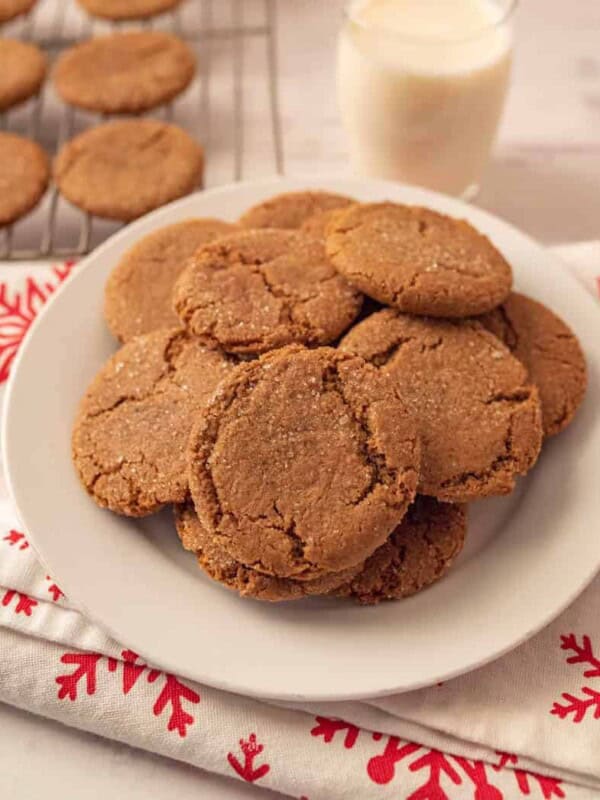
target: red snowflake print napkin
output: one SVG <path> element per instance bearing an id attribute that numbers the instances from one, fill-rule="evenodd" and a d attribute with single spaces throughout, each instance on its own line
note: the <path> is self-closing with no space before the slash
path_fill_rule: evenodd
<path id="1" fill-rule="evenodd" d="M 115 642 L 78 612 L 76 601 L 65 597 L 56 581 L 42 568 L 12 508 L 2 481 L 0 466 L 0 700 L 67 724 L 302 800 L 510 800 L 514 798 L 586 800 L 600 797 L 600 577 L 563 615 L 536 637 L 500 660 L 470 674 L 427 689 L 369 702 L 278 706 L 228 694 L 154 668 L 124 644 Z M 18 347 L 40 308 L 76 267 L 32 264 L 0 266 L 0 388 L 6 379 Z M 600 242 L 559 249 L 561 255 L 588 289 L 600 295 Z"/>

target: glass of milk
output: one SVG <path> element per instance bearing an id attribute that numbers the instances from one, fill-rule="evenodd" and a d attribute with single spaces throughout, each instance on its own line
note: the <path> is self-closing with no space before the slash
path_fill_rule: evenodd
<path id="1" fill-rule="evenodd" d="M 351 160 L 356 171 L 363 175 L 417 184 L 450 194 L 471 197 L 475 194 L 498 128 L 508 88 L 511 60 L 513 14 L 517 0 L 356 0 L 347 5 L 338 45 L 338 96 L 342 120 L 348 136 Z"/>

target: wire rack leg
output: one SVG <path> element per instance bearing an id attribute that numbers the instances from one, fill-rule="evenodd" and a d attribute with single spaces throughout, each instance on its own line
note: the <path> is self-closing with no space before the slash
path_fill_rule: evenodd
<path id="1" fill-rule="evenodd" d="M 269 97 L 272 126 L 276 170 L 278 174 L 284 174 L 284 158 L 283 139 L 279 100 L 279 72 L 277 48 L 277 11 L 276 0 L 265 0 L 268 25 L 268 31 L 266 39 L 267 46 Z"/>

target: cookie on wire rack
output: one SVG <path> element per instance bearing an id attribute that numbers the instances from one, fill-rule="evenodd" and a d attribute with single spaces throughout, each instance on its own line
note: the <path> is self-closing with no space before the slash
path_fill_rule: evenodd
<path id="1" fill-rule="evenodd" d="M 111 114 L 138 114 L 168 102 L 185 90 L 194 77 L 196 62 L 194 54 L 185 42 L 170 33 L 158 31 L 130 31 L 91 38 L 64 51 L 57 61 L 53 74 L 53 82 L 58 93 L 64 101 L 71 105 L 95 112 Z"/>
<path id="2" fill-rule="evenodd" d="M 0 39 L 0 112 L 6 110 L 27 100 L 38 92 L 44 81 L 46 73 L 46 58 L 40 49 L 31 44 L 12 39 Z"/>
<path id="3" fill-rule="evenodd" d="M 87 130 L 67 142 L 56 157 L 54 165 L 54 178 L 61 194 L 76 206 L 96 216 L 127 222 L 194 190 L 202 179 L 204 160 L 203 148 L 179 126 L 157 120 L 139 119 L 108 122 Z"/>
<path id="4" fill-rule="evenodd" d="M 49 160 L 44 150 L 35 142 L 12 133 L 0 132 L 0 185 L 3 189 L 0 193 L 0 226 L 8 225 L 23 216 L 36 206 L 46 191 L 50 175 Z"/>
<path id="5" fill-rule="evenodd" d="M 173 10 L 180 4 L 183 0 L 77 0 L 80 6 L 93 16 L 115 21 L 145 19 Z"/>

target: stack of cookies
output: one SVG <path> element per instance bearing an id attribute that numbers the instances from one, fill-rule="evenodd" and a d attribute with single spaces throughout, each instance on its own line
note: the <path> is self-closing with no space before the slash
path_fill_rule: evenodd
<path id="1" fill-rule="evenodd" d="M 73 432 L 73 460 L 84 487 L 99 505 L 121 514 L 145 517 L 172 503 L 177 534 L 207 575 L 244 596 L 275 601 L 321 594 L 353 598 L 364 604 L 410 596 L 442 577 L 462 548 L 466 533 L 466 504 L 473 500 L 512 492 L 517 479 L 535 465 L 543 440 L 567 427 L 584 396 L 587 369 L 579 344 L 565 323 L 540 303 L 512 291 L 512 269 L 490 241 L 468 224 L 426 209 L 387 203 L 365 204 L 324 192 L 302 192 L 277 196 L 247 211 L 236 225 L 213 219 L 191 219 L 159 230 L 141 240 L 116 264 L 105 289 L 105 319 L 122 347 L 97 374 L 82 401 Z"/>

